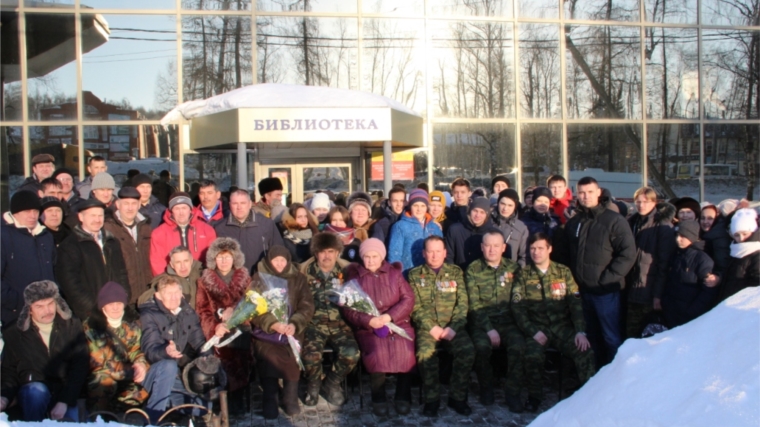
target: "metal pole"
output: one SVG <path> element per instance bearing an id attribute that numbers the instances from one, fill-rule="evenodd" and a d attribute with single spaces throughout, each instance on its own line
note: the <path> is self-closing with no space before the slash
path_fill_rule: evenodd
<path id="1" fill-rule="evenodd" d="M 384 197 L 388 197 L 389 194 L 392 187 L 392 156 L 391 141 L 387 140 L 383 142 L 383 160 L 384 182 Z"/>
<path id="2" fill-rule="evenodd" d="M 247 163 L 246 142 L 237 142 L 237 184 L 239 188 L 248 191 L 247 172 Z"/>

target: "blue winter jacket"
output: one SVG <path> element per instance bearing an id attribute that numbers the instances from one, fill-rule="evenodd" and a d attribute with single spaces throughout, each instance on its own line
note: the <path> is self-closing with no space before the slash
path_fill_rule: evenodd
<path id="1" fill-rule="evenodd" d="M 395 224 L 391 227 L 388 257 L 388 262 L 401 262 L 403 266 L 403 270 L 405 274 L 412 268 L 424 264 L 424 260 L 422 252 L 425 238 L 432 235 L 443 237 L 442 231 L 440 227 L 428 214 L 426 220 L 424 227 L 416 218 L 412 217 L 409 213 L 405 212 Z"/>

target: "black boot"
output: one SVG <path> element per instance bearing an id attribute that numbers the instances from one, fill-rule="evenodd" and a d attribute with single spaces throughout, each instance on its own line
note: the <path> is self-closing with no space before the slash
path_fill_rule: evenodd
<path id="1" fill-rule="evenodd" d="M 245 414 L 247 411 L 246 400 L 245 402 L 246 394 L 243 389 L 228 393 L 228 409 L 230 416 L 237 416 Z"/>
<path id="2" fill-rule="evenodd" d="M 298 381 L 290 381 L 284 380 L 283 395 L 282 403 L 285 413 L 289 416 L 293 416 L 299 414 L 301 411 L 300 406 L 298 400 Z"/>
<path id="3" fill-rule="evenodd" d="M 524 403 L 525 410 L 526 410 L 531 413 L 535 413 L 538 411 L 541 401 L 538 399 L 534 397 L 529 397 L 525 404 Z"/>
<path id="4" fill-rule="evenodd" d="M 493 388 L 491 385 L 480 386 L 480 403 L 485 406 L 489 406 L 494 404 L 495 400 Z"/>
<path id="5" fill-rule="evenodd" d="M 338 375 L 332 372 L 325 378 L 320 391 L 320 394 L 331 404 L 335 406 L 341 406 L 345 401 L 345 397 L 341 385 L 342 379 Z"/>
<path id="6" fill-rule="evenodd" d="M 422 415 L 426 417 L 431 417 L 431 418 L 439 416 L 438 415 L 438 411 L 440 407 L 440 400 L 437 400 L 433 402 L 428 402 L 424 404 Z"/>
<path id="7" fill-rule="evenodd" d="M 507 394 L 505 400 L 510 412 L 515 413 L 523 413 L 525 409 L 520 401 L 519 397 Z"/>
<path id="8" fill-rule="evenodd" d="M 262 414 L 265 419 L 277 419 L 279 414 L 278 403 L 279 386 L 276 378 L 261 378 L 261 384 L 263 392 L 262 399 Z"/>
<path id="9" fill-rule="evenodd" d="M 410 401 L 400 400 L 395 400 L 394 403 L 396 411 L 399 415 L 406 415 L 410 413 L 411 409 L 411 403 Z"/>
<path id="10" fill-rule="evenodd" d="M 468 406 L 466 397 L 464 400 L 455 400 L 450 397 L 448 400 L 448 406 L 460 415 L 467 416 L 471 415 L 472 411 L 470 407 Z"/>
<path id="11" fill-rule="evenodd" d="M 307 390 L 306 395 L 304 399 L 304 405 L 311 407 L 315 406 L 318 404 L 320 388 L 322 385 L 322 381 L 319 379 L 315 379 L 313 380 L 309 380 L 307 384 Z"/>

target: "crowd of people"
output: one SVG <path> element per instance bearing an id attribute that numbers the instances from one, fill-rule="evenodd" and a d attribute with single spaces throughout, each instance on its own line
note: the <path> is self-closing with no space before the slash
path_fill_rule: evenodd
<path id="1" fill-rule="evenodd" d="M 233 189 L 224 195 L 214 181 L 202 181 L 193 195 L 158 185 L 147 175 L 135 174 L 119 190 L 101 158 L 90 159 L 88 179 L 76 185 L 72 171 L 54 169 L 51 155 L 34 156 L 32 174 L 12 197 L 2 222 L 2 330 L 5 343 L 2 360 L 0 409 L 24 420 L 78 418 L 76 400 L 86 398 L 88 412 L 142 407 L 154 424 L 171 408 L 189 402 L 209 409 L 219 390 L 227 389 L 231 413 L 246 411 L 243 392 L 255 374 L 263 391 L 263 416 L 268 419 L 300 413 L 299 383 L 305 383 L 304 406 L 315 406 L 321 398 L 338 407 L 347 400 L 341 383 L 360 363 L 369 377 L 373 413 L 378 416 L 411 412 L 413 375 L 420 375 L 424 416 L 436 417 L 441 404 L 440 373 L 447 359 L 451 364 L 447 406 L 463 416 L 472 414 L 468 402 L 472 370 L 476 373 L 480 404 L 495 404 L 496 370 L 505 366 L 505 400 L 511 412 L 537 412 L 542 400 L 545 352 L 549 347 L 572 359 L 581 385 L 612 360 L 624 339 L 642 337 L 654 323 L 670 328 L 692 321 L 732 294 L 760 283 L 760 235 L 757 212 L 746 201 L 726 200 L 716 205 L 684 197 L 662 202 L 653 188 L 642 187 L 632 195 L 634 207 L 615 199 L 590 176 L 579 180 L 574 193 L 562 176 L 552 175 L 545 186 L 526 189 L 521 198 L 506 176 L 494 177 L 491 189 L 473 188 L 465 178 L 456 179 L 446 192 L 395 185 L 388 195 L 313 193 L 302 203 L 282 204 L 282 181 L 267 177 L 258 182 L 259 201 L 246 190 Z M 266 276 L 287 282 L 287 322 L 268 311 L 239 326 L 241 334 L 225 346 L 204 348 L 208 339 L 228 337 L 233 310 L 248 291 L 265 292 Z M 333 294 L 354 279 L 378 308 L 376 316 L 336 304 Z M 391 406 L 385 386 L 388 375 L 396 376 Z M 300 343 L 300 367 L 287 337 Z M 327 348 L 332 350 L 329 364 L 323 363 Z M 211 413 L 195 408 L 193 416 Z"/>

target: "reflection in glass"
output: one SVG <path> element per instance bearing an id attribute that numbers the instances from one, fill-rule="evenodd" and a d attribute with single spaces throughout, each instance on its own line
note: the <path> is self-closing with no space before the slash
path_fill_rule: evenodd
<path id="1" fill-rule="evenodd" d="M 427 148 L 422 148 L 418 149 L 411 149 L 398 152 L 394 152 L 392 157 L 393 183 L 400 183 L 404 185 L 408 192 L 419 184 L 428 182 L 428 171 L 429 161 Z M 369 191 L 384 190 L 384 184 L 383 157 L 382 152 L 374 151 L 367 151 L 365 157 L 365 180 Z"/>
<path id="2" fill-rule="evenodd" d="M 651 22 L 667 23 L 690 24 L 696 24 L 697 16 L 697 0 L 645 0 L 645 7 L 646 21 Z M 704 6 L 705 1 L 701 2 Z"/>
<path id="3" fill-rule="evenodd" d="M 492 177 L 498 174 L 507 174 L 515 183 L 516 160 L 515 153 L 514 126 L 510 124 L 436 124 L 433 131 L 434 155 L 434 184 L 437 189 L 448 191 L 450 183 L 459 176 L 469 179 L 473 187 L 483 187 L 489 190 Z"/>
<path id="4" fill-rule="evenodd" d="M 515 106 L 513 50 L 514 46 L 513 26 L 507 23 L 478 21 L 456 22 L 431 23 L 432 32 L 433 54 L 429 72 L 433 81 L 433 92 L 436 114 L 441 116 L 458 117 L 500 118 L 514 117 Z"/>
<path id="5" fill-rule="evenodd" d="M 758 166 L 758 155 L 760 132 L 760 126 L 753 124 L 742 125 L 734 124 L 706 124 L 704 127 L 705 199 L 717 203 L 727 198 L 746 198 L 750 200 L 760 200 L 760 187 Z M 699 176 L 699 169 L 695 172 Z"/>
<path id="6" fill-rule="evenodd" d="M 512 0 L 483 0 L 479 1 L 465 0 L 438 0 L 427 3 L 430 14 L 445 15 L 486 16 L 512 18 Z"/>
<path id="7" fill-rule="evenodd" d="M 283 83 L 338 87 L 348 89 L 358 89 L 357 69 L 357 24 L 355 19 L 335 18 L 316 18 L 304 17 L 292 18 L 270 17 L 257 17 L 258 83 Z"/>
<path id="8" fill-rule="evenodd" d="M 371 92 L 394 99 L 415 110 L 420 111 L 424 110 L 425 106 L 424 73 L 424 55 L 422 39 L 424 26 L 423 21 L 415 20 L 365 19 L 363 29 L 363 65 L 362 88 Z"/>
<path id="9" fill-rule="evenodd" d="M 209 10 L 222 11 L 231 10 L 235 11 L 246 10 L 251 10 L 251 0 L 182 0 L 182 9 L 201 10 Z"/>
<path id="10" fill-rule="evenodd" d="M 303 189 L 302 200 L 305 200 L 307 195 L 322 189 L 330 190 L 334 193 L 345 192 L 350 192 L 351 177 L 349 171 L 350 167 L 302 167 L 303 177 Z"/>
<path id="11" fill-rule="evenodd" d="M 353 13 L 357 12 L 357 0 L 257 0 L 257 10 L 262 11 L 287 12 L 294 11 L 323 12 L 330 12 Z"/>
<path id="12" fill-rule="evenodd" d="M 68 7 L 70 6 L 73 10 L 74 0 L 46 0 L 45 2 L 41 2 L 38 0 L 24 0 L 24 6 L 28 8 L 34 8 L 51 7 L 50 5 L 51 3 L 57 5 L 53 7 Z M 85 4 L 89 0 L 84 0 Z M 17 1 L 12 3 L 18 3 Z M 5 1 L 2 3 L 5 4 Z"/>
<path id="13" fill-rule="evenodd" d="M 626 21 L 639 21 L 639 5 L 638 0 L 617 0 L 613 1 L 607 0 L 585 0 L 581 1 L 575 0 L 565 1 L 565 15 L 566 19 L 584 20 Z"/>
<path id="14" fill-rule="evenodd" d="M 568 158 L 570 179 L 572 186 L 583 176 L 592 176 L 598 181 L 601 187 L 609 189 L 615 198 L 632 198 L 633 194 L 642 184 L 641 167 L 641 126 L 637 124 L 611 125 L 568 124 L 567 129 Z"/>
<path id="15" fill-rule="evenodd" d="M 697 30 L 673 28 L 649 27 L 645 29 L 646 35 L 646 69 L 647 117 L 656 119 L 675 118 L 699 118 L 699 94 L 698 87 L 699 83 L 697 67 Z"/>
<path id="16" fill-rule="evenodd" d="M 530 18 L 551 19 L 555 19 L 559 17 L 559 4 L 558 0 L 518 0 L 518 13 L 520 18 Z"/>
<path id="17" fill-rule="evenodd" d="M 228 191 L 230 187 L 237 184 L 237 152 L 202 152 L 200 153 L 185 153 L 184 158 L 185 188 L 193 196 L 197 195 L 201 180 L 211 180 L 215 182 L 221 191 Z M 246 191 L 253 191 L 255 186 L 253 167 L 249 167 L 247 174 L 248 187 Z M 253 153 L 247 153 L 247 159 L 248 165 L 254 165 L 254 157 Z"/>
<path id="18" fill-rule="evenodd" d="M 758 96 L 760 96 L 760 77 L 757 73 L 757 65 L 760 60 L 760 32 L 733 30 L 704 30 L 702 38 L 702 63 L 703 101 L 705 118 L 736 119 L 758 119 Z"/>
<path id="19" fill-rule="evenodd" d="M 175 0 L 131 0 L 127 1 L 123 0 L 80 0 L 81 6 L 99 9 L 162 9 L 169 10 L 177 8 Z"/>
<path id="20" fill-rule="evenodd" d="M 20 56 L 18 38 L 13 36 L 18 34 L 18 14 L 9 12 L 2 11 L 2 25 L 3 35 L 0 39 L 2 56 L 2 66 L 0 69 L 2 84 L 3 107 L 0 113 L 0 120 L 4 121 L 21 120 L 23 115 L 22 109 L 21 77 Z"/>
<path id="21" fill-rule="evenodd" d="M 760 5 L 757 1 L 735 0 L 701 0 L 701 6 L 702 22 L 712 25 L 756 26 L 760 25 Z"/>
<path id="22" fill-rule="evenodd" d="M 174 16 L 115 15 L 100 16 L 107 21 L 110 32 L 109 42 L 91 51 L 83 56 L 83 89 L 94 96 L 122 109 L 136 111 L 131 120 L 150 119 L 160 119 L 167 111 L 175 106 L 177 101 L 176 46 L 176 29 Z M 108 120 L 109 116 L 95 113 L 99 106 L 85 102 L 85 115 L 86 120 Z M 93 15 L 82 15 L 83 22 L 93 19 Z"/>
<path id="23" fill-rule="evenodd" d="M 562 124 L 521 124 L 521 162 L 522 184 L 523 188 L 531 186 L 544 186 L 548 177 L 554 174 L 562 174 L 562 159 L 561 150 Z"/>
<path id="24" fill-rule="evenodd" d="M 526 117 L 537 118 L 561 118 L 561 84 L 559 46 L 559 31 L 557 25 L 527 24 L 522 24 L 519 28 L 520 87 L 519 100 L 521 108 L 521 114 Z"/>
<path id="25" fill-rule="evenodd" d="M 183 95 L 185 100 L 203 99 L 235 89 L 252 83 L 251 38 L 251 18 L 235 16 L 212 16 L 208 15 L 186 16 L 182 17 L 183 56 Z M 171 100 L 172 87 L 170 81 L 171 70 L 167 66 L 166 87 L 159 99 Z"/>
<path id="26" fill-rule="evenodd" d="M 649 166 L 649 182 L 664 198 L 670 198 L 675 196 L 699 198 L 699 190 L 698 169 L 696 176 L 691 176 L 695 165 L 699 166 L 699 146 L 700 124 L 662 124 L 648 125 L 647 131 Z"/>
<path id="27" fill-rule="evenodd" d="M 568 118 L 614 118 L 641 119 L 640 89 L 641 91 L 639 28 L 616 26 L 566 26 L 567 70 L 566 74 L 567 86 L 566 93 Z"/>
<path id="28" fill-rule="evenodd" d="M 24 181 L 23 142 L 23 128 L 19 126 L 9 127 L 4 126 L 0 128 L 1 135 L 0 136 L 0 209 L 4 212 L 9 211 L 9 203 L 10 197 Z"/>
<path id="29" fill-rule="evenodd" d="M 424 0 L 362 0 L 362 8 L 364 13 L 378 13 L 404 15 L 422 15 L 424 8 Z"/>

